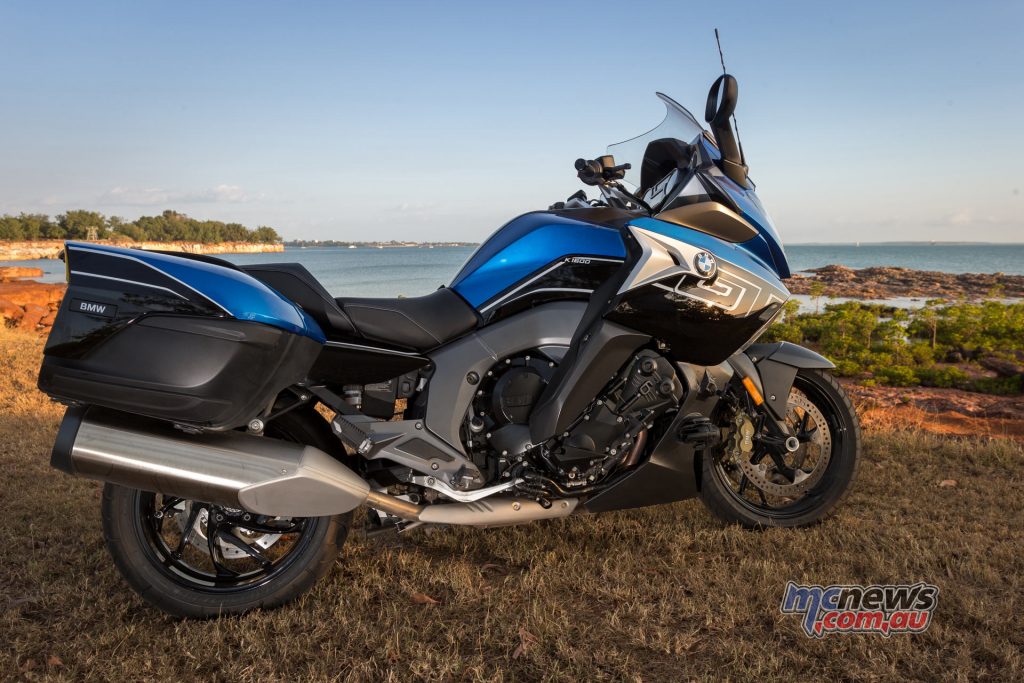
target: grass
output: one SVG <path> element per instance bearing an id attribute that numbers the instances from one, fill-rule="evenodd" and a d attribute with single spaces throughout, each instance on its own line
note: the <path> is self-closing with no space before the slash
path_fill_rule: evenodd
<path id="1" fill-rule="evenodd" d="M 952 439 L 915 432 L 869 432 L 861 475 L 841 511 L 822 525 L 807 530 L 752 533 L 719 525 L 695 502 L 497 530 L 452 529 L 385 539 L 350 539 L 331 574 L 296 604 L 276 611 L 203 622 L 174 621 L 146 605 L 122 583 L 103 547 L 99 525 L 99 484 L 68 477 L 48 467 L 48 453 L 62 411 L 33 389 L 41 340 L 0 329 L 0 548 L 0 679 L 125 680 L 558 680 L 673 681 L 699 678 L 888 680 L 897 679 L 1020 680 L 1024 675 L 1024 639 L 1019 626 L 1024 603 L 1024 459 L 1021 445 L 1007 440 Z M 834 636 L 818 641 L 804 637 L 795 617 L 778 613 L 782 591 L 788 579 L 803 583 L 933 582 L 940 587 L 939 605 L 929 632 L 915 636 Z"/>

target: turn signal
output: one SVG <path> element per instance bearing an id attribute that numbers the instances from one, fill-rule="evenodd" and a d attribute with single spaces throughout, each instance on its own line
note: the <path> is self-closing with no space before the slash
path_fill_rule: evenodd
<path id="1" fill-rule="evenodd" d="M 752 380 L 748 377 L 744 377 L 742 381 L 743 384 L 754 401 L 755 405 L 760 406 L 764 401 L 763 397 L 757 389 Z"/>

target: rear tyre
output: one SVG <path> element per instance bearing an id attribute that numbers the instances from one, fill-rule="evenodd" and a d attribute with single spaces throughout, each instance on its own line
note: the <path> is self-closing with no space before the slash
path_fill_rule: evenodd
<path id="1" fill-rule="evenodd" d="M 330 517 L 308 518 L 274 518 L 204 503 L 132 489 L 108 483 L 103 490 L 102 512 L 105 541 L 117 567 L 131 587 L 149 603 L 176 617 L 207 618 L 281 606 L 295 599 L 329 571 L 348 533 L 352 513 Z M 284 415 L 266 426 L 265 436 L 312 445 L 334 455 L 343 452 L 324 421 L 314 414 L 293 412 Z"/>
<path id="2" fill-rule="evenodd" d="M 848 395 L 828 371 L 801 369 L 797 373 L 789 399 L 787 419 L 800 441 L 800 448 L 784 464 L 787 469 L 783 473 L 765 448 L 754 447 L 750 453 L 730 454 L 727 445 L 702 458 L 702 500 L 710 511 L 721 520 L 753 529 L 772 527 L 803 527 L 818 523 L 832 513 L 849 492 L 860 462 L 861 436 L 859 422 Z M 739 457 L 747 458 L 745 464 L 764 467 L 762 477 L 755 476 L 755 470 L 736 465 Z"/>

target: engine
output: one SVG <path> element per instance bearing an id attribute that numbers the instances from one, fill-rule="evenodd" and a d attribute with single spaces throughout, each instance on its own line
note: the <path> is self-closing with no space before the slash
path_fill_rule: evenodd
<path id="1" fill-rule="evenodd" d="M 492 367 L 481 381 L 469 415 L 464 425 L 463 437 L 476 464 L 491 484 L 509 480 L 521 481 L 517 487 L 522 493 L 542 499 L 581 493 L 599 484 L 611 474 L 636 464 L 642 456 L 648 433 L 657 419 L 678 405 L 683 393 L 683 387 L 670 361 L 652 350 L 642 350 L 635 355 L 565 432 L 543 444 L 531 444 L 528 423 L 533 407 L 548 385 L 557 368 L 556 362 L 538 353 L 508 358 Z"/>

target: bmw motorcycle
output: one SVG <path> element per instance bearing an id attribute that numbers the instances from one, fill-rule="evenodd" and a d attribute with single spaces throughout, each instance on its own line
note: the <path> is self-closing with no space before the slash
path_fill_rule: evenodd
<path id="1" fill-rule="evenodd" d="M 667 117 L 649 133 L 610 147 L 606 156 L 576 162 L 578 177 L 601 194 L 592 200 L 583 191 L 549 209 L 515 217 L 480 246 L 447 287 L 417 298 L 335 298 L 299 263 L 238 266 L 217 258 L 68 242 L 64 254 L 69 286 L 46 346 L 38 387 L 67 407 L 51 456 L 54 468 L 103 481 L 102 516 L 106 544 L 127 582 L 149 602 L 176 616 L 203 617 L 281 605 L 295 598 L 329 570 L 361 505 L 374 525 L 402 531 L 425 525 L 501 526 L 701 498 L 716 517 L 751 528 L 804 526 L 822 520 L 843 498 L 857 469 L 861 438 L 855 413 L 824 357 L 791 343 L 755 344 L 790 296 L 782 281 L 790 275 L 780 238 L 758 199 L 730 119 L 738 97 L 736 80 L 723 74 L 709 92 L 705 130 L 690 112 L 663 94 Z"/>

